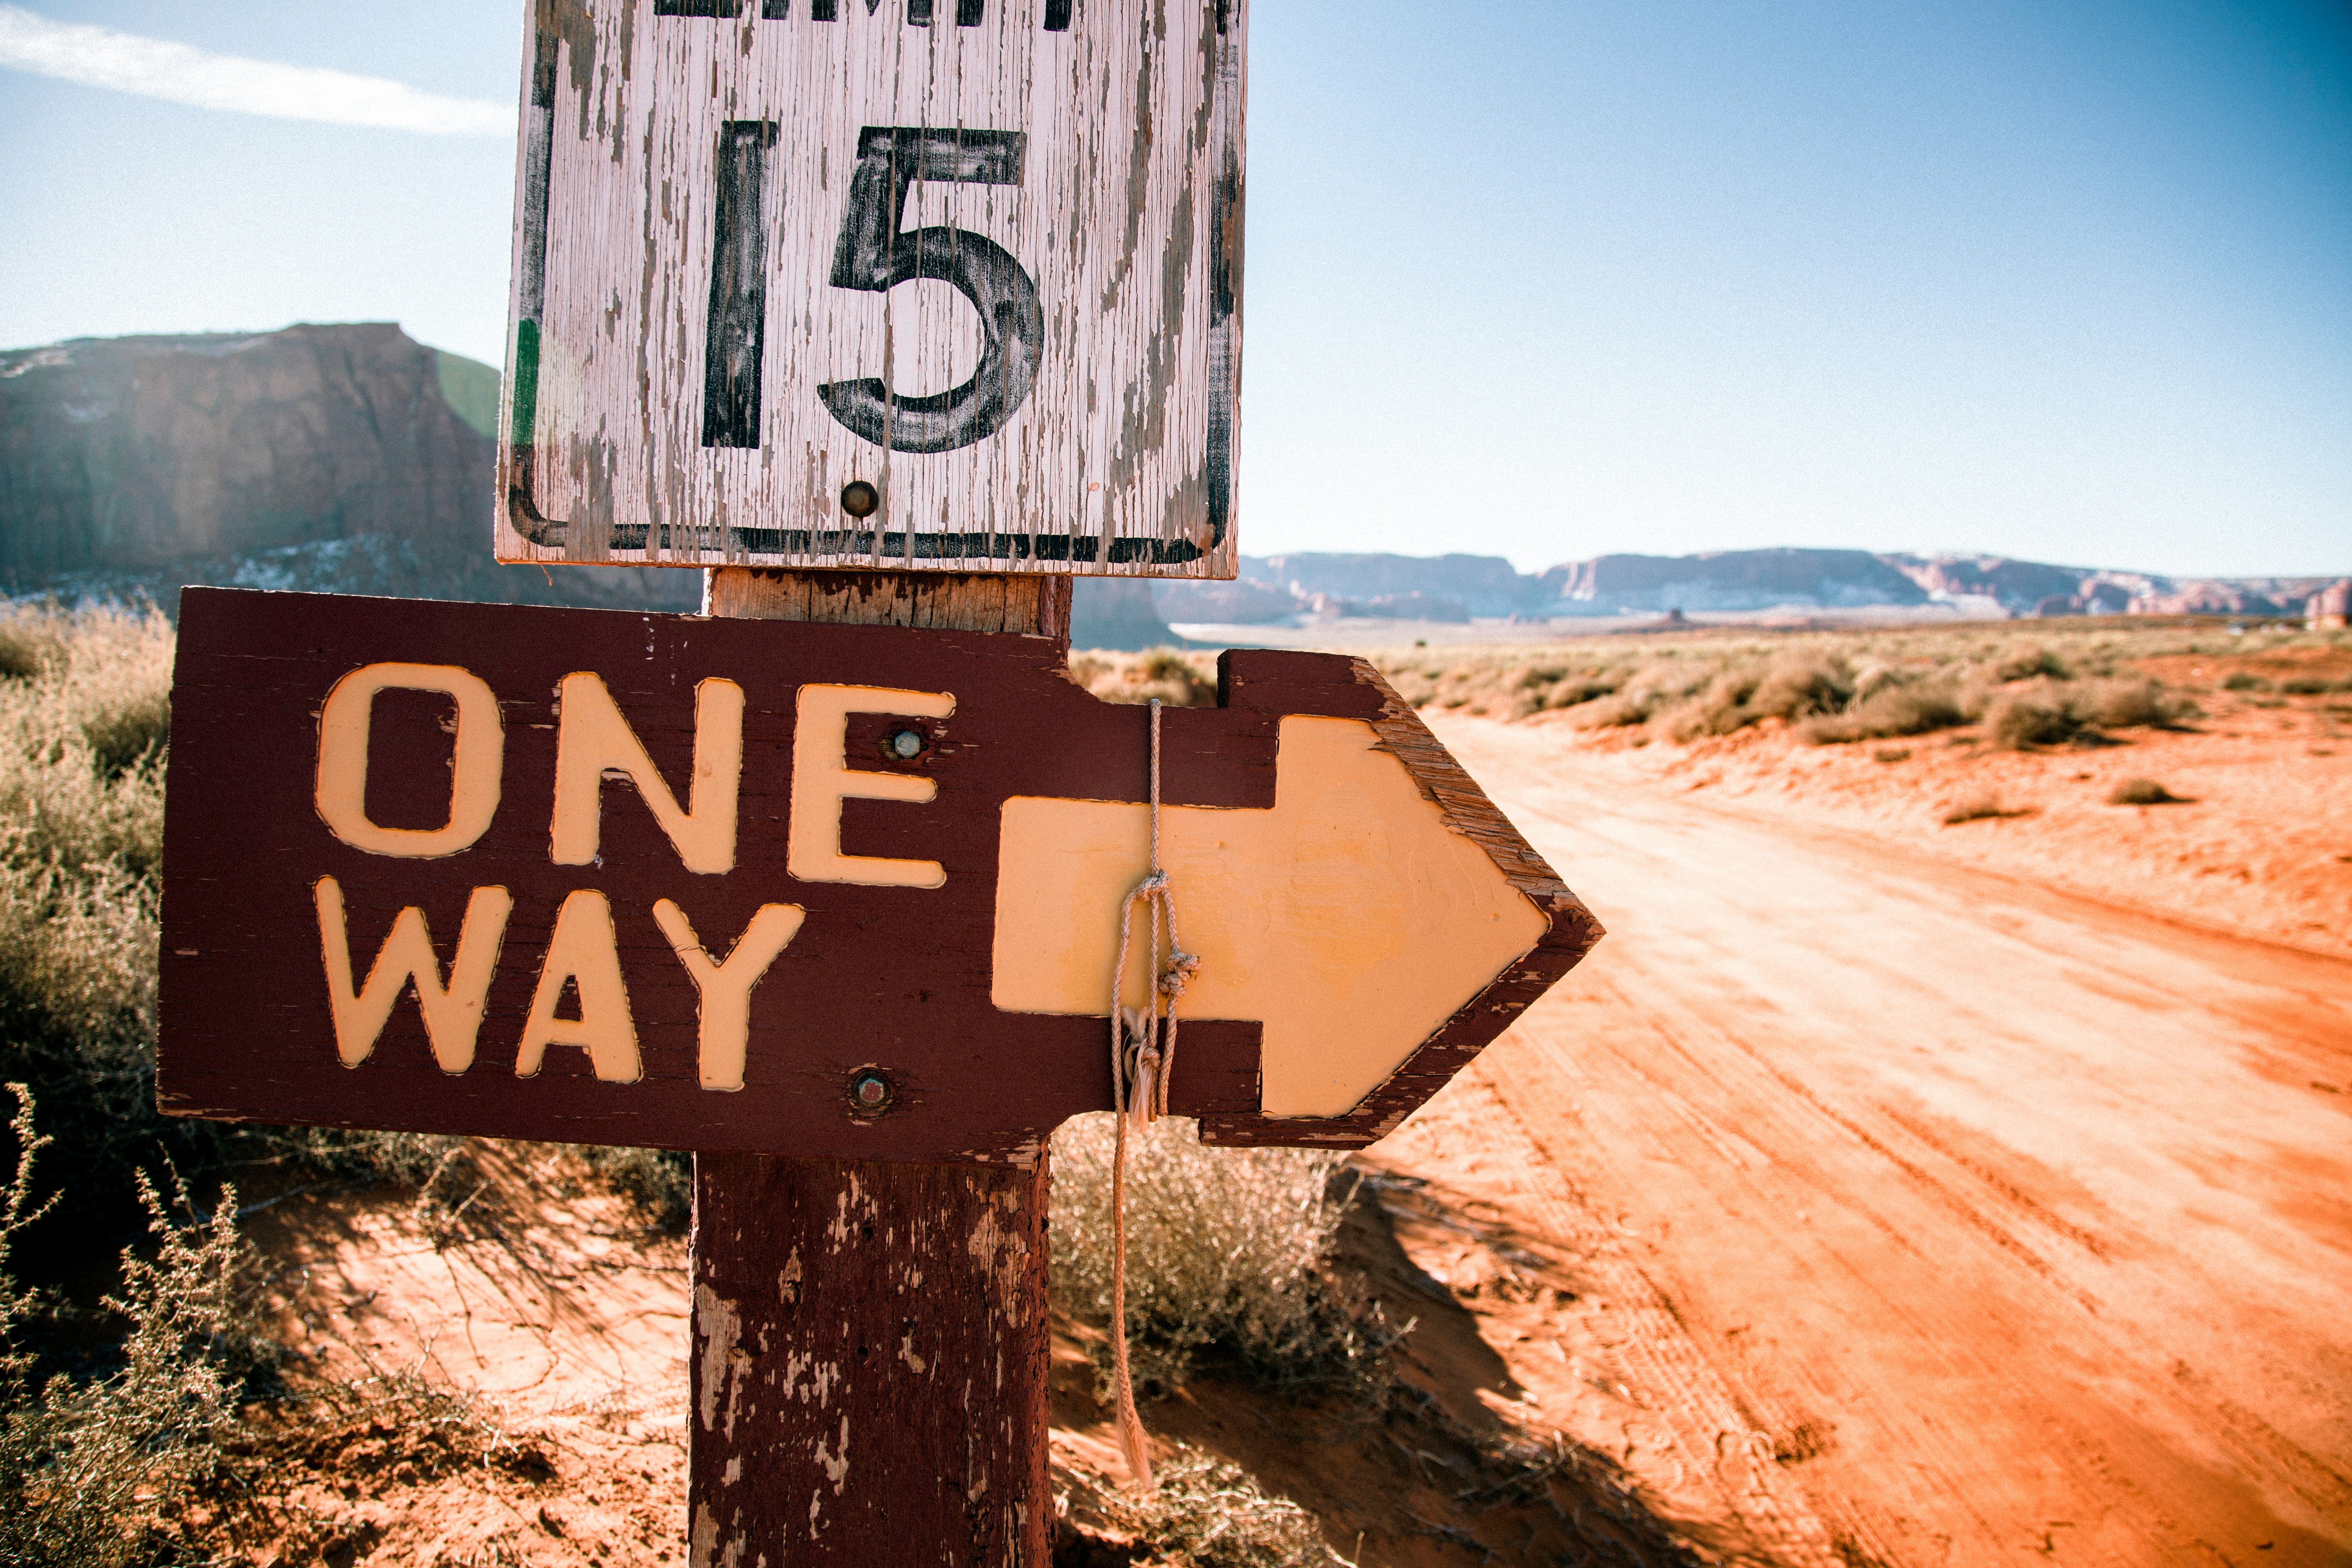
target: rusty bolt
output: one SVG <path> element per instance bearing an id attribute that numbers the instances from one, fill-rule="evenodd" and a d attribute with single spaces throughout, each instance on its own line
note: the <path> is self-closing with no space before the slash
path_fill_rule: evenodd
<path id="1" fill-rule="evenodd" d="M 876 487 L 865 480 L 853 480 L 844 486 L 840 493 L 840 503 L 844 510 L 854 518 L 863 518 L 870 515 L 878 509 L 880 498 Z"/>
<path id="2" fill-rule="evenodd" d="M 887 1111 L 895 1097 L 895 1089 L 889 1075 L 877 1068 L 860 1068 L 851 1076 L 847 1087 L 847 1094 L 853 1113 L 864 1118 L 877 1118 Z"/>

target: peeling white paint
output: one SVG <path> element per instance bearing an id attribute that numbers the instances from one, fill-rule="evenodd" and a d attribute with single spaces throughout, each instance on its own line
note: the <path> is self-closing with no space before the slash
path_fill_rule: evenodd
<path id="1" fill-rule="evenodd" d="M 696 1505 L 689 1540 L 689 1561 L 692 1568 L 717 1568 L 718 1522 L 706 1501 Z"/>
<path id="2" fill-rule="evenodd" d="M 712 1429 L 717 1420 L 718 1407 L 731 1359 L 736 1355 L 741 1330 L 740 1317 L 734 1304 L 719 1297 L 707 1282 L 697 1284 L 694 1298 L 694 1328 L 702 1342 L 698 1415 L 705 1431 Z"/>
<path id="3" fill-rule="evenodd" d="M 842 1495 L 845 1489 L 845 1481 L 850 1467 L 848 1455 L 850 1417 L 845 1414 L 842 1417 L 837 1448 L 830 1456 L 822 1438 L 816 1445 L 814 1453 L 816 1460 L 833 1484 L 835 1496 Z"/>

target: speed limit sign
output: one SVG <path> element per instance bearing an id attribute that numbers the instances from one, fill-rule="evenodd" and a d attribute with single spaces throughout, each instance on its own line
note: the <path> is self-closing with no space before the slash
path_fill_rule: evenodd
<path id="1" fill-rule="evenodd" d="M 537 0 L 520 134 L 509 374 L 501 431 L 498 555 L 507 561 L 1230 577 L 1236 568 L 1234 479 L 1240 373 L 1245 0 Z"/>

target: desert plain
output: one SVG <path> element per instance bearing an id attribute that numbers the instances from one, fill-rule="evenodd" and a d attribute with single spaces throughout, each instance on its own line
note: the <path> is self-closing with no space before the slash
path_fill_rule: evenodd
<path id="1" fill-rule="evenodd" d="M 1645 707 L 1594 720 L 1606 692 L 1537 700 L 1639 641 L 1501 655 L 1467 672 L 1423 649 L 1390 661 L 1439 735 L 1610 928 L 1594 954 L 1406 1125 L 1357 1159 L 1334 1258 L 1398 1326 L 1391 1385 L 1375 1400 L 1264 1388 L 1213 1371 L 1146 1404 L 1164 1465 L 1220 1459 L 1306 1511 L 1329 1553 L 1357 1565 L 1562 1563 L 2324 1564 L 2352 1561 L 2352 640 L 2201 626 L 2083 631 L 2051 658 L 2014 628 L 1985 634 L 1973 697 L 1918 733 L 1843 739 L 1696 675 Z M 650 1226 L 563 1150 L 486 1143 L 432 1202 L 385 1188 L 315 1185 L 259 1196 L 247 1227 L 277 1268 L 276 1329 L 306 1376 L 397 1376 L 462 1394 L 439 1439 L 368 1415 L 311 1433 L 268 1489 L 237 1503 L 236 1549 L 253 1562 L 654 1564 L 685 1562 L 688 1307 L 683 1240 Z M 1057 1319 L 1054 1456 L 1061 1564 L 1281 1560 L 1162 1551 L 1138 1527 L 1090 1358 L 1100 1323 Z M 2152 698 L 2045 742 L 2001 742 L 2000 701 L 2084 664 Z M 1098 690 L 1203 695 L 1204 663 L 1102 657 L 1078 665 Z M 1700 642 L 1697 655 L 1789 668 L 1790 648 Z M 1814 707 L 1859 704 L 1869 676 Z"/>

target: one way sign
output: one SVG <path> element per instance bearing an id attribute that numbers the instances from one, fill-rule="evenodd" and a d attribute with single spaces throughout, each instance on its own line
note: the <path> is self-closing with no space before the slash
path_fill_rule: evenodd
<path id="1" fill-rule="evenodd" d="M 1069 679 L 1055 640 L 1024 636 L 188 589 L 183 602 L 169 776 L 159 1095 L 173 1113 L 831 1158 L 1026 1163 L 1065 1117 L 1111 1105 L 1105 1038 L 1119 905 L 1148 859 L 1148 711 L 1099 701 Z M 1220 707 L 1164 713 L 1162 852 L 1200 971 L 1186 994 L 1170 1101 L 1213 1142 L 1359 1146 L 1396 1125 L 1585 952 L 1600 928 L 1369 665 L 1342 656 L 1236 651 L 1224 657 Z"/>

